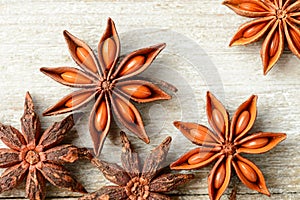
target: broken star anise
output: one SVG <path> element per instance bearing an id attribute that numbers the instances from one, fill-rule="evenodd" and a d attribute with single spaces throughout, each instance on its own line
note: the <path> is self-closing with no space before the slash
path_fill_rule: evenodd
<path id="1" fill-rule="evenodd" d="M 240 180 L 249 188 L 270 196 L 265 182 L 263 174 L 255 164 L 249 160 L 241 156 L 241 153 L 255 154 L 264 153 L 270 150 L 286 138 L 286 134 L 282 133 L 277 133 L 261 132 L 248 134 L 255 121 L 257 113 L 256 106 L 257 96 L 253 95 L 237 109 L 230 123 L 229 115 L 223 105 L 209 92 L 207 94 L 207 113 L 208 121 L 213 131 L 206 127 L 195 123 L 179 122 L 174 122 L 174 125 L 192 142 L 200 146 L 199 148 L 193 149 L 171 164 L 171 169 L 198 169 L 216 160 L 213 168 L 210 173 L 208 180 L 209 184 L 209 195 L 211 200 L 215 200 L 219 199 L 226 189 L 230 181 L 232 166 Z"/>
<path id="2" fill-rule="evenodd" d="M 107 28 L 98 45 L 98 59 L 89 46 L 68 32 L 64 30 L 64 36 L 68 45 L 71 55 L 74 60 L 83 70 L 69 67 L 49 68 L 41 68 L 41 71 L 56 81 L 67 86 L 80 88 L 80 90 L 74 92 L 64 97 L 56 104 L 45 111 L 43 115 L 52 115 L 64 113 L 76 110 L 95 99 L 95 103 L 90 115 L 89 122 L 89 127 L 90 133 L 94 146 L 94 150 L 96 155 L 100 154 L 104 141 L 109 131 L 112 117 L 112 113 L 126 128 L 135 134 L 146 143 L 149 143 L 149 139 L 145 131 L 142 119 L 139 112 L 130 100 L 141 103 L 150 102 L 157 100 L 168 99 L 172 97 L 166 93 L 153 83 L 135 76 L 147 69 L 155 58 L 165 46 L 165 44 L 160 44 L 135 51 L 126 56 L 119 64 L 120 48 L 119 38 L 113 21 L 108 19 Z"/>
<path id="3" fill-rule="evenodd" d="M 245 45 L 257 41 L 265 35 L 267 35 L 262 45 L 261 54 L 264 70 L 264 74 L 267 74 L 272 67 L 276 64 L 284 50 L 285 39 L 286 40 L 289 48 L 296 56 L 300 58 L 300 31 L 299 27 L 300 23 L 300 1 L 296 0 L 226 0 L 222 3 L 230 8 L 239 15 L 255 19 L 242 25 L 231 41 L 229 46 L 238 45 Z"/>
<path id="4" fill-rule="evenodd" d="M 0 139 L 11 149 L 3 148 L 0 149 L 0 168 L 7 168 L 0 177 L 0 193 L 14 188 L 26 178 L 26 196 L 31 200 L 41 200 L 45 199 L 45 183 L 47 179 L 51 184 L 61 188 L 65 188 L 77 192 L 86 193 L 86 191 L 82 185 L 73 178 L 72 178 L 70 173 L 61 165 L 65 163 L 73 163 L 80 157 L 85 157 L 90 160 L 91 156 L 86 148 L 81 149 L 69 144 L 62 145 L 58 145 L 64 138 L 66 134 L 74 125 L 73 115 L 70 115 L 60 122 L 55 123 L 42 134 L 41 133 L 41 127 L 39 118 L 34 111 L 34 105 L 31 97 L 29 93 L 26 94 L 24 112 L 21 121 L 22 133 L 13 127 L 4 125 L 0 123 Z"/>
<path id="5" fill-rule="evenodd" d="M 121 157 L 123 168 L 118 165 L 99 160 L 96 158 L 92 159 L 92 163 L 96 165 L 102 172 L 107 179 L 113 183 L 117 184 L 119 186 L 106 186 L 95 192 L 78 199 L 81 200 L 93 200 L 116 199 L 139 200 L 168 200 L 172 199 L 168 195 L 163 193 L 173 190 L 178 186 L 188 182 L 195 177 L 191 174 L 173 174 L 169 173 L 165 174 L 160 173 L 161 171 L 162 165 L 166 158 L 171 142 L 171 137 L 167 137 L 164 141 L 149 154 L 144 163 L 142 168 L 138 154 L 134 152 L 128 139 L 125 133 L 121 131 L 121 135 L 123 146 Z"/>

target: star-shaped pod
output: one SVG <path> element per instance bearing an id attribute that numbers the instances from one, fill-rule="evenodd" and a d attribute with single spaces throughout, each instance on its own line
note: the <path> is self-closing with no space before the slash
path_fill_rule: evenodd
<path id="1" fill-rule="evenodd" d="M 222 3 L 230 8 L 239 15 L 255 19 L 242 25 L 231 41 L 229 46 L 238 45 L 242 45 L 249 44 L 258 40 L 264 36 L 266 36 L 261 49 L 261 54 L 264 70 L 264 74 L 267 74 L 272 67 L 277 63 L 284 49 L 285 42 L 286 40 L 289 48 L 296 56 L 300 58 L 300 31 L 299 27 L 300 23 L 300 1 L 294 0 L 226 0 Z"/>
<path id="2" fill-rule="evenodd" d="M 107 179 L 113 183 L 117 184 L 119 186 L 106 186 L 95 192 L 78 199 L 81 200 L 92 200 L 115 199 L 138 200 L 168 200 L 172 199 L 168 195 L 163 193 L 173 190 L 178 186 L 190 181 L 194 176 L 191 174 L 173 174 L 169 173 L 165 174 L 161 172 L 162 165 L 166 158 L 171 142 L 171 137 L 167 137 L 159 146 L 152 150 L 146 159 L 142 167 L 138 154 L 134 152 L 128 139 L 125 133 L 121 132 L 121 136 L 123 144 L 122 154 L 121 155 L 122 167 L 116 164 L 104 162 L 97 159 L 96 158 L 92 159 L 92 163 L 96 165 L 102 172 Z"/>
<path id="3" fill-rule="evenodd" d="M 26 178 L 26 196 L 31 200 L 41 200 L 45 199 L 45 184 L 46 180 L 52 184 L 60 188 L 65 188 L 77 192 L 86 193 L 86 191 L 82 185 L 74 179 L 71 174 L 61 165 L 65 163 L 72 163 L 81 157 L 86 157 L 88 160 L 92 158 L 87 149 L 81 149 L 69 144 L 61 145 L 57 145 L 63 140 L 67 133 L 74 125 L 74 120 L 72 114 L 60 122 L 56 122 L 43 133 L 41 133 L 41 129 L 39 117 L 37 115 L 34 111 L 34 107 L 31 96 L 27 92 L 25 102 L 24 113 L 21 120 L 22 133 L 13 127 L 0 124 L 0 139 L 10 148 L 0 148 L 0 168 L 7 168 L 0 177 L 0 193 L 14 188 Z"/>
<path id="4" fill-rule="evenodd" d="M 113 113 L 116 119 L 124 125 L 129 130 L 135 134 L 146 143 L 149 143 L 149 139 L 145 131 L 142 119 L 139 112 L 130 100 L 140 103 L 151 102 L 157 100 L 170 99 L 170 96 L 153 83 L 135 76 L 147 69 L 155 58 L 165 46 L 165 44 L 160 44 L 132 52 L 119 62 L 120 52 L 120 41 L 113 21 L 108 19 L 107 28 L 98 45 L 98 56 L 97 58 L 89 46 L 68 32 L 64 30 L 64 36 L 68 45 L 71 55 L 74 60 L 83 70 L 69 67 L 47 68 L 41 68 L 41 71 L 59 83 L 72 87 L 80 88 L 80 90 L 74 92 L 64 97 L 56 104 L 45 111 L 43 115 L 53 115 L 60 114 L 76 110 L 84 106 L 89 102 L 96 100 L 91 112 L 89 122 L 89 127 L 90 133 L 94 146 L 94 150 L 97 155 L 100 153 L 105 139 L 109 131 Z"/>
<path id="5" fill-rule="evenodd" d="M 228 113 L 222 104 L 209 92 L 207 94 L 207 117 L 212 130 L 202 125 L 194 123 L 181 122 L 177 121 L 173 123 L 190 141 L 200 146 L 190 151 L 171 164 L 171 169 L 198 169 L 216 160 L 213 168 L 210 173 L 208 180 L 209 184 L 209 195 L 211 200 L 215 200 L 219 199 L 226 189 L 229 183 L 232 171 L 232 166 L 241 181 L 249 188 L 270 196 L 262 173 L 255 164 L 241 155 L 242 153 L 255 154 L 265 153 L 273 148 L 280 142 L 286 138 L 286 134 L 282 133 L 259 132 L 251 134 L 249 132 L 255 121 L 257 113 L 256 104 L 257 96 L 253 95 L 237 109 L 230 121 Z"/>

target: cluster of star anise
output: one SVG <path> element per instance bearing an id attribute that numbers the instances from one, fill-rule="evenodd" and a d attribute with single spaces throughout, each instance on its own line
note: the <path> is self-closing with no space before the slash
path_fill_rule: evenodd
<path id="1" fill-rule="evenodd" d="M 138 154 L 133 149 L 125 133 L 121 132 L 123 147 L 121 156 L 122 166 L 96 159 L 86 148 L 79 148 L 70 144 L 60 144 L 68 132 L 74 125 L 74 115 L 70 115 L 42 132 L 39 118 L 34 110 L 34 106 L 31 96 L 27 92 L 25 100 L 24 114 L 21 119 L 21 132 L 10 126 L 0 124 L 0 138 L 9 148 L 0 148 L 0 168 L 7 168 L 0 177 L 0 193 L 14 188 L 26 178 L 26 196 L 31 200 L 45 200 L 45 185 L 47 181 L 60 188 L 65 188 L 75 192 L 87 193 L 84 187 L 72 177 L 63 164 L 72 163 L 81 158 L 89 160 L 100 169 L 106 178 L 118 186 L 104 186 L 100 190 L 83 196 L 78 200 L 103 200 L 112 199 L 141 200 L 169 200 L 168 192 L 194 178 L 193 174 L 173 174 L 166 171 L 169 167 L 162 169 L 168 153 L 171 142 L 171 137 L 167 137 L 161 144 L 152 151 L 142 164 Z M 141 103 L 172 98 L 155 84 L 143 78 L 135 76 L 146 70 L 166 44 L 161 44 L 138 50 L 126 56 L 122 61 L 118 60 L 120 56 L 120 44 L 118 35 L 113 21 L 109 18 L 106 30 L 98 45 L 98 54 L 97 58 L 88 45 L 66 31 L 64 33 L 72 57 L 82 70 L 70 67 L 48 68 L 42 68 L 41 71 L 61 84 L 81 89 L 66 96 L 56 104 L 45 111 L 43 115 L 54 115 L 73 111 L 81 108 L 94 99 L 95 103 L 90 115 L 89 124 L 90 133 L 94 144 L 94 153 L 98 156 L 109 131 L 113 114 L 126 128 L 149 144 L 149 139 L 145 131 L 142 119 L 138 111 L 131 101 Z M 262 173 L 256 165 L 241 155 L 243 153 L 257 154 L 269 151 L 287 137 L 282 133 L 267 133 L 263 132 L 248 134 L 256 118 L 256 103 L 257 97 L 253 95 L 237 109 L 231 121 L 225 107 L 208 91 L 207 98 L 207 114 L 209 123 L 213 130 L 195 123 L 175 122 L 173 123 L 187 138 L 200 147 L 189 152 L 170 165 L 171 169 L 198 169 L 216 160 L 216 162 L 209 176 L 209 195 L 212 200 L 219 199 L 226 189 L 229 183 L 233 168 L 240 179 L 247 187 L 270 196 Z M 272 26 L 263 48 L 263 57 L 266 73 L 278 59 L 283 50 L 283 30 L 285 31 L 289 45 L 292 51 L 298 53 L 297 43 L 299 30 L 291 23 L 298 23 L 300 4 L 292 1 L 286 0 L 284 4 L 281 0 L 269 1 L 229 0 L 224 3 L 240 14 L 251 17 L 265 17 L 244 26 L 235 37 L 232 44 L 250 43 L 259 38 Z M 176 89 L 166 83 L 162 82 L 166 86 Z"/>
<path id="2" fill-rule="evenodd" d="M 63 167 L 63 163 L 72 163 L 76 161 L 80 158 L 84 158 L 92 161 L 103 173 L 107 179 L 120 186 L 112 186 L 104 187 L 97 191 L 81 198 L 81 200 L 126 199 L 134 200 L 138 199 L 167 200 L 171 198 L 165 194 L 161 194 L 170 191 L 194 178 L 192 174 L 180 174 L 160 173 L 167 155 L 171 141 L 171 137 L 166 138 L 164 142 L 150 153 L 142 168 L 140 162 L 138 155 L 134 152 L 126 135 L 122 131 L 121 135 L 123 143 L 122 159 L 123 169 L 115 164 L 109 163 L 93 158 L 92 154 L 85 148 L 79 148 L 69 144 L 59 145 L 62 141 L 68 132 L 74 125 L 74 118 L 71 114 L 60 122 L 56 122 L 42 133 L 39 118 L 34 110 L 34 105 L 31 96 L 27 92 L 25 100 L 24 114 L 21 119 L 22 133 L 10 126 L 0 124 L 0 138 L 9 148 L 4 148 L 0 149 L 0 168 L 7 168 L 0 177 L 0 193 L 14 188 L 26 178 L 26 196 L 31 200 L 41 200 L 45 199 L 46 193 L 45 189 L 46 181 L 60 188 L 65 188 L 75 192 L 87 193 L 84 187 L 71 176 L 67 169 Z"/>
<path id="3" fill-rule="evenodd" d="M 85 199 L 118 199 L 122 198 L 133 199 L 171 199 L 165 193 L 186 182 L 193 178 L 193 175 L 159 173 L 168 151 L 172 137 L 169 137 L 149 155 L 142 169 L 137 155 L 133 151 L 125 134 L 122 135 L 125 151 L 122 155 L 123 171 L 116 165 L 97 160 L 87 149 L 76 147 L 72 145 L 60 145 L 66 134 L 74 125 L 73 115 L 69 116 L 60 122 L 55 123 L 42 134 L 39 119 L 35 112 L 32 100 L 28 92 L 26 96 L 24 115 L 21 119 L 22 127 L 22 133 L 10 126 L 0 125 L 0 139 L 11 149 L 0 149 L 0 167 L 6 168 L 0 179 L 0 193 L 12 189 L 26 178 L 26 196 L 32 200 L 45 200 L 45 185 L 46 181 L 58 187 L 68 189 L 75 192 L 87 193 L 84 187 L 72 177 L 70 173 L 63 167 L 63 163 L 72 163 L 81 158 L 89 159 L 100 168 L 108 176 L 115 177 L 122 190 L 114 187 L 105 187 L 101 189 L 101 195 L 97 192 L 82 198 Z M 142 119 L 138 111 L 130 101 L 132 100 L 140 103 L 172 98 L 152 82 L 134 76 L 146 70 L 166 44 L 161 44 L 138 50 L 130 54 L 119 62 L 120 53 L 120 44 L 118 35 L 113 21 L 109 18 L 107 28 L 98 46 L 98 59 L 94 54 L 92 50 L 83 42 L 66 31 L 64 33 L 69 49 L 74 60 L 83 70 L 68 67 L 52 68 L 42 68 L 41 71 L 55 80 L 63 84 L 81 89 L 65 97 L 55 105 L 45 111 L 44 115 L 60 114 L 72 111 L 82 107 L 92 100 L 97 99 L 90 116 L 90 131 L 94 145 L 94 151 L 97 156 L 100 152 L 105 138 L 109 131 L 112 115 L 111 111 L 126 128 L 137 135 L 147 143 L 149 143 L 149 139 L 145 131 Z M 158 81 L 163 85 L 175 91 L 174 87 L 164 82 Z M 107 192 L 102 196 L 103 190 Z"/>

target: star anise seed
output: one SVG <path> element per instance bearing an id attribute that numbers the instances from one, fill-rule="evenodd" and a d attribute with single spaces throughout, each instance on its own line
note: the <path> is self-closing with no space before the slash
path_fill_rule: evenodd
<path id="1" fill-rule="evenodd" d="M 226 0 L 222 3 L 230 8 L 239 15 L 255 19 L 242 25 L 231 41 L 229 46 L 240 45 L 246 45 L 254 42 L 266 35 L 266 37 L 262 45 L 261 54 L 264 70 L 264 74 L 266 75 L 276 63 L 279 59 L 284 50 L 285 42 L 286 40 L 290 50 L 298 57 L 300 58 L 300 31 L 299 27 L 300 23 L 300 2 L 296 0 Z"/>
<path id="2" fill-rule="evenodd" d="M 161 171 L 162 165 L 166 158 L 171 142 L 171 137 L 167 137 L 164 141 L 149 154 L 142 167 L 138 154 L 134 152 L 128 139 L 125 133 L 121 132 L 123 147 L 121 157 L 122 167 L 116 164 L 105 162 L 96 158 L 92 159 L 92 163 L 97 166 L 108 180 L 118 185 L 119 186 L 109 186 L 103 187 L 97 191 L 80 198 L 78 200 L 94 200 L 117 199 L 140 200 L 170 200 L 171 198 L 165 193 L 173 190 L 178 186 L 184 184 L 195 177 L 191 174 L 162 174 Z"/>
<path id="3" fill-rule="evenodd" d="M 80 90 L 74 92 L 64 97 L 56 104 L 45 111 L 43 115 L 53 115 L 60 114 L 76 110 L 84 106 L 90 101 L 95 100 L 95 103 L 90 115 L 89 124 L 90 133 L 94 146 L 94 150 L 96 155 L 100 154 L 105 139 L 109 131 L 113 114 L 126 128 L 135 134 L 146 143 L 150 142 L 145 130 L 141 116 L 139 112 L 130 100 L 140 103 L 151 102 L 157 100 L 164 100 L 172 98 L 158 87 L 158 86 L 151 82 L 136 76 L 146 70 L 163 48 L 164 50 L 165 44 L 160 44 L 132 52 L 119 62 L 120 52 L 120 41 L 113 21 L 109 18 L 106 30 L 101 39 L 98 45 L 98 58 L 88 45 L 68 32 L 64 30 L 64 36 L 68 45 L 71 55 L 74 60 L 83 70 L 69 67 L 49 68 L 41 68 L 42 72 L 56 81 L 62 84 L 72 87 L 80 88 Z M 174 87 L 161 81 L 161 85 L 168 86 L 172 90 L 177 90 Z"/>
<path id="4" fill-rule="evenodd" d="M 256 154 L 264 153 L 270 150 L 286 138 L 286 134 L 280 133 L 261 132 L 248 134 L 255 121 L 257 113 L 256 104 L 257 96 L 253 95 L 237 109 L 237 110 L 230 121 L 228 113 L 222 104 L 209 92 L 207 94 L 207 113 L 208 121 L 213 131 L 206 127 L 195 123 L 181 122 L 178 121 L 174 122 L 175 127 L 179 129 L 188 139 L 199 146 L 199 148 L 193 149 L 171 164 L 171 169 L 198 169 L 211 163 L 217 160 L 208 178 L 209 186 L 209 196 L 211 200 L 218 200 L 222 195 L 228 186 L 231 176 L 232 166 L 240 180 L 249 188 L 270 196 L 263 174 L 255 164 L 249 160 L 241 156 L 241 153 Z"/>
<path id="5" fill-rule="evenodd" d="M 81 158 L 91 159 L 93 157 L 86 148 L 79 148 L 75 146 L 67 144 L 62 145 L 58 145 L 64 138 L 66 134 L 74 125 L 73 115 L 70 115 L 60 122 L 56 122 L 43 133 L 41 133 L 41 129 L 39 117 L 34 110 L 34 105 L 30 95 L 27 91 L 25 102 L 24 113 L 21 120 L 22 133 L 10 126 L 4 125 L 0 123 L 0 139 L 11 149 L 3 148 L 0 149 L 0 168 L 7 168 L 0 177 L 0 193 L 14 188 L 26 178 L 26 196 L 31 200 L 44 200 L 46 195 L 45 186 L 46 179 L 52 184 L 60 188 L 65 188 L 75 192 L 87 193 L 86 192 L 85 188 L 69 174 L 70 173 L 61 165 L 65 163 L 72 163 Z"/>

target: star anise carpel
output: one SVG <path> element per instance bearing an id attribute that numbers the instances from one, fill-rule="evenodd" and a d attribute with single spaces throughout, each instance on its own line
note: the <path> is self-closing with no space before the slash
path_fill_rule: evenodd
<path id="1" fill-rule="evenodd" d="M 165 193 L 173 190 L 178 186 L 184 184 L 195 177 L 191 174 L 182 174 L 162 173 L 163 164 L 166 159 L 171 142 L 171 137 L 167 137 L 161 144 L 151 151 L 142 166 L 139 156 L 133 149 L 129 140 L 124 132 L 121 132 L 121 136 L 123 144 L 123 147 L 121 155 L 122 167 L 116 164 L 106 162 L 93 157 L 92 163 L 99 168 L 106 178 L 106 179 L 118 185 L 116 186 L 107 186 L 103 187 L 97 191 L 86 195 L 78 199 L 81 200 L 92 200 L 115 199 L 140 200 L 170 200 L 171 198 Z"/>
<path id="2" fill-rule="evenodd" d="M 41 68 L 42 72 L 56 81 L 67 86 L 79 88 L 80 89 L 64 97 L 56 104 L 45 111 L 43 115 L 55 115 L 70 112 L 81 108 L 91 101 L 95 100 L 93 108 L 90 114 L 89 123 L 90 134 L 94 145 L 94 150 L 96 155 L 100 154 L 105 139 L 110 129 L 112 117 L 117 120 L 129 130 L 145 142 L 149 143 L 150 141 L 146 133 L 141 116 L 139 112 L 132 102 L 144 103 L 159 100 L 166 100 L 172 97 L 162 90 L 154 83 L 143 78 L 135 76 L 146 70 L 157 56 L 165 47 L 164 43 L 137 50 L 129 54 L 119 61 L 120 55 L 120 41 L 113 21 L 108 19 L 107 27 L 98 45 L 98 55 L 97 57 L 88 45 L 65 30 L 64 35 L 71 55 L 74 61 L 80 66 L 82 70 L 70 67 L 46 68 Z M 170 86 L 166 82 L 163 86 Z M 170 88 L 175 89 L 171 85 Z"/>
<path id="3" fill-rule="evenodd" d="M 60 122 L 56 122 L 42 133 L 39 117 L 34 110 L 34 105 L 31 96 L 27 92 L 25 100 L 24 114 L 21 118 L 21 122 L 22 132 L 19 132 L 18 130 L 11 126 L 4 125 L 0 123 L 0 139 L 10 148 L 0 148 L 0 168 L 7 168 L 0 177 L 0 193 L 14 188 L 26 178 L 26 196 L 32 200 L 44 200 L 46 195 L 45 186 L 46 181 L 59 188 L 65 188 L 75 192 L 87 193 L 86 192 L 85 188 L 77 181 L 73 178 L 68 170 L 63 167 L 63 163 L 72 163 L 81 158 L 91 159 L 93 157 L 86 148 L 79 148 L 70 144 L 59 145 L 65 137 L 67 132 L 74 126 L 74 120 L 73 115 L 70 115 Z"/>
<path id="4" fill-rule="evenodd" d="M 245 102 L 241 104 L 234 114 L 231 121 L 227 111 L 218 99 L 209 92 L 207 94 L 207 118 L 212 130 L 205 126 L 194 123 L 182 122 L 178 121 L 174 122 L 175 127 L 179 129 L 189 140 L 200 147 L 193 149 L 171 164 L 171 169 L 198 169 L 211 163 L 216 160 L 208 178 L 209 186 L 209 195 L 212 200 L 219 199 L 225 191 L 229 183 L 232 172 L 232 166 L 241 181 L 249 188 L 264 194 L 270 195 L 265 182 L 264 176 L 258 167 L 252 162 L 241 155 L 242 153 L 251 154 L 257 154 L 264 153 L 270 150 L 286 138 L 286 134 L 282 133 L 260 132 L 249 134 L 256 118 L 257 112 L 256 104 L 257 96 L 253 95 Z"/>
<path id="5" fill-rule="evenodd" d="M 287 43 L 290 50 L 300 59 L 300 31 L 299 27 L 300 23 L 300 1 L 294 0 L 226 0 L 222 3 L 230 8 L 239 15 L 255 19 L 242 25 L 241 26 L 231 41 L 229 46 L 250 44 L 258 40 L 264 36 L 266 36 L 262 45 L 261 54 L 265 76 L 277 62 L 282 54 L 284 49 L 285 43 Z"/>

